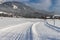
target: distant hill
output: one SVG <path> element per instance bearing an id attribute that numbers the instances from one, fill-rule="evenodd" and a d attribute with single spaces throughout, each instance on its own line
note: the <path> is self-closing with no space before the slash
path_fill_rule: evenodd
<path id="1" fill-rule="evenodd" d="M 19 17 L 17 16 L 21 17 L 34 18 L 41 18 L 42 16 L 42 18 L 46 16 L 53 16 L 52 13 L 46 11 L 40 10 L 35 9 L 24 4 L 20 2 L 12 1 L 7 1 L 9 2 L 5 2 L 1 4 L 0 5 L 0 12 L 6 12 L 8 15 L 11 14 L 14 16 Z"/>

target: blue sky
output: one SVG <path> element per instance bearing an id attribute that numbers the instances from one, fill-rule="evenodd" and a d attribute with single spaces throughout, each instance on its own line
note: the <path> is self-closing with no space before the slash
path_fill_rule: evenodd
<path id="1" fill-rule="evenodd" d="M 60 11 L 60 0 L 0 0 L 1 1 L 19 1 L 28 5 L 35 8 L 40 10 L 51 11 L 60 12 L 59 9 Z"/>

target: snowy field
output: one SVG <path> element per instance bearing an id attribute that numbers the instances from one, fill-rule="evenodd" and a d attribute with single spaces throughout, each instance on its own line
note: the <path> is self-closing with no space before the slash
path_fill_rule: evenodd
<path id="1" fill-rule="evenodd" d="M 27 18 L 9 18 L 7 17 L 3 18 L 5 17 L 0 17 L 0 29 L 3 28 L 16 25 L 19 24 L 21 24 L 27 22 L 36 22 L 45 21 L 42 19 L 35 19 L 31 18 L 33 19 L 29 18 L 31 19 Z"/>
<path id="2" fill-rule="evenodd" d="M 60 26 L 59 28 L 60 24 L 59 26 L 60 22 L 59 24 L 60 20 L 55 20 L 55 21 L 51 19 L 43 20 L 45 19 L 35 19 L 29 18 L 31 19 L 27 18 L 9 18 L 5 17 L 7 18 L 1 17 L 0 18 L 0 40 L 60 40 Z M 55 23 L 54 24 L 54 22 L 55 22 Z M 58 24 L 57 25 L 57 23 L 58 23 Z"/>

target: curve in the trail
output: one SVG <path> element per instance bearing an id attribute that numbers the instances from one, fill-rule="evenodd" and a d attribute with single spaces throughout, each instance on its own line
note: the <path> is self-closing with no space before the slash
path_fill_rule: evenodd
<path id="1" fill-rule="evenodd" d="M 46 27 L 46 24 L 47 26 L 46 22 L 27 22 L 25 23 L 20 24 L 6 28 L 2 29 L 0 29 L 0 40 L 55 40 L 53 39 L 58 40 L 60 40 L 60 36 L 58 32 L 53 31 L 52 29 L 48 28 L 50 26 Z M 57 34 L 57 35 L 56 36 L 56 34 Z M 59 35 L 59 36 L 58 37 L 58 35 Z"/>
<path id="2" fill-rule="evenodd" d="M 56 32 L 60 32 L 60 27 L 55 26 L 51 24 L 46 21 L 45 20 L 45 25 L 50 28 L 53 28 L 51 29 L 58 31 Z"/>
<path id="3" fill-rule="evenodd" d="M 46 26 L 45 22 L 36 22 L 38 23 L 34 23 L 32 26 L 33 39 L 34 40 L 60 40 L 60 34 L 54 30 L 50 28 L 48 27 L 50 26 Z"/>
<path id="4" fill-rule="evenodd" d="M 33 34 L 38 35 L 37 30 L 36 32 L 36 27 L 35 27 L 38 23 L 39 22 L 35 23 L 32 25 L 32 30 Z"/>

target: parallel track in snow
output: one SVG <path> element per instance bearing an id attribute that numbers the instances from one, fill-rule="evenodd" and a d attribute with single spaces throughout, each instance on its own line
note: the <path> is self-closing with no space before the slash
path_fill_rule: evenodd
<path id="1" fill-rule="evenodd" d="M 29 23 L 25 23 L 17 25 L 11 27 L 5 28 L 0 30 L 0 40 L 24 40 L 25 37 L 30 35 L 29 33 L 27 36 L 27 32 L 30 33 L 28 32 L 32 29 L 30 29 L 32 25 L 32 23 L 28 22 Z M 26 39 L 28 40 L 27 37 Z"/>
<path id="2" fill-rule="evenodd" d="M 52 25 L 49 24 L 47 24 L 47 22 L 46 21 L 43 21 L 43 22 L 26 22 L 26 23 L 21 23 L 10 27 L 6 27 L 6 28 L 0 29 L 0 40 L 48 40 L 49 39 L 49 40 L 56 39 L 56 40 L 60 40 L 60 36 L 58 36 L 59 34 L 58 32 L 55 32 L 55 31 L 49 28 L 50 25 L 52 27 Z M 57 36 L 56 38 L 55 36 Z M 54 36 L 55 38 L 53 38 Z M 50 31 L 48 32 L 48 31 Z M 57 33 L 55 34 L 55 33 Z M 58 34 L 56 35 L 56 34 Z M 48 25 L 49 25 L 49 26 Z M 49 32 L 50 32 L 50 33 Z M 52 33 L 51 32 L 52 32 Z M 50 35 L 49 35 L 50 34 Z M 51 35 L 51 36 L 50 36 Z"/>
<path id="3" fill-rule="evenodd" d="M 45 25 L 50 28 L 57 31 L 58 32 L 60 32 L 60 27 L 58 27 L 49 23 L 46 21 L 45 20 Z"/>

